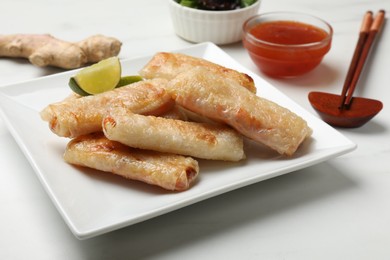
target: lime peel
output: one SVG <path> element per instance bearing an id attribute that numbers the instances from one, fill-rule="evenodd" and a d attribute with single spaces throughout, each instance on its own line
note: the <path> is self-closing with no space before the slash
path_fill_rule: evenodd
<path id="1" fill-rule="evenodd" d="M 124 76 L 120 78 L 120 80 L 116 86 L 116 88 L 118 88 L 124 86 L 140 81 L 144 80 L 143 79 L 141 76 L 135 75 L 131 75 L 129 76 Z"/>
<path id="2" fill-rule="evenodd" d="M 82 89 L 80 87 L 77 83 L 75 79 L 73 78 L 75 77 L 71 77 L 69 80 L 68 84 L 72 91 L 82 96 L 86 96 L 90 95 L 90 94 L 86 92 Z"/>

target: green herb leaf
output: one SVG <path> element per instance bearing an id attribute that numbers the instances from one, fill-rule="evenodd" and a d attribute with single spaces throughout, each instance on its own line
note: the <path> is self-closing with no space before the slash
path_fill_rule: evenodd
<path id="1" fill-rule="evenodd" d="M 240 3 L 241 8 L 247 7 L 255 3 L 257 0 L 241 0 L 241 5 Z"/>
<path id="2" fill-rule="evenodd" d="M 198 6 L 198 1 L 196 0 L 182 0 L 177 2 L 179 2 L 179 4 L 180 4 L 187 7 L 193 8 L 197 8 Z"/>

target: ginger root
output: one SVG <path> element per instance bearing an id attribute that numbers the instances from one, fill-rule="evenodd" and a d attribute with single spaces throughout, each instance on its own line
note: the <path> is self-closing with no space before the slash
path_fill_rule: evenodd
<path id="1" fill-rule="evenodd" d="M 81 67 L 88 63 L 94 63 L 113 56 L 117 56 L 120 51 L 122 43 L 118 40 L 114 38 L 101 35 L 94 35 L 78 42 L 67 42 L 56 38 L 48 34 L 15 34 L 11 35 L 0 35 L 0 57 L 11 57 L 28 58 L 31 63 L 39 67 L 50 66 L 59 67 L 65 69 L 72 69 Z"/>

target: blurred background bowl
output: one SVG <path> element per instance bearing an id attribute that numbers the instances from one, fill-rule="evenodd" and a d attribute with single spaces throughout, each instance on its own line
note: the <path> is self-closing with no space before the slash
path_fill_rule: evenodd
<path id="1" fill-rule="evenodd" d="M 175 32 L 178 36 L 188 41 L 196 43 L 209 41 L 220 45 L 234 43 L 240 41 L 242 38 L 242 25 L 248 18 L 256 14 L 259 9 L 261 0 L 259 0 L 250 6 L 233 10 L 220 10 L 216 11 L 212 10 L 201 10 L 180 5 L 174 0 L 168 0 L 169 4 L 169 8 Z"/>
<path id="2" fill-rule="evenodd" d="M 306 73 L 312 70 L 319 65 L 326 53 L 330 50 L 333 32 L 332 28 L 328 23 L 321 19 L 308 14 L 288 12 L 273 12 L 256 15 L 248 19 L 243 26 L 243 44 L 253 61 L 262 72 L 273 77 L 295 77 Z"/>

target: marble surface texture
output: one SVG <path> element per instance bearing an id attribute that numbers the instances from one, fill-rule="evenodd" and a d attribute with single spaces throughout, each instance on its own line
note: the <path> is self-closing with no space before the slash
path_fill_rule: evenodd
<path id="1" fill-rule="evenodd" d="M 381 100 L 385 106 L 381 113 L 363 127 L 355 129 L 339 129 L 339 131 L 358 145 L 357 149 L 350 153 L 308 168 L 239 189 L 137 224 L 87 240 L 79 240 L 74 237 L 42 187 L 33 170 L 7 128 L 4 121 L 0 118 L 0 259 L 225 259 L 384 259 L 390 259 L 390 89 L 390 26 L 385 24 L 381 37 L 372 53 L 355 94 Z M 146 1 L 124 0 L 79 1 L 71 0 L 50 1 L 46 0 L 2 0 L 0 7 L 0 34 L 25 33 L 50 33 L 60 38 L 77 41 L 96 32 L 120 38 L 123 44 L 120 59 L 152 54 L 157 51 L 178 49 L 192 44 L 177 37 L 173 31 L 166 0 L 150 0 Z M 240 43 L 220 47 L 243 65 L 268 81 L 307 110 L 315 114 L 307 99 L 307 94 L 312 90 L 339 93 L 353 52 L 363 14 L 368 10 L 376 11 L 383 9 L 390 13 L 390 0 L 263 0 L 259 12 L 284 11 L 296 11 L 308 13 L 318 16 L 329 22 L 334 28 L 333 48 L 316 70 L 302 77 L 286 80 L 270 79 L 257 70 Z M 33 79 L 63 71 L 55 68 L 38 68 L 21 59 L 0 59 L 0 86 Z"/>

